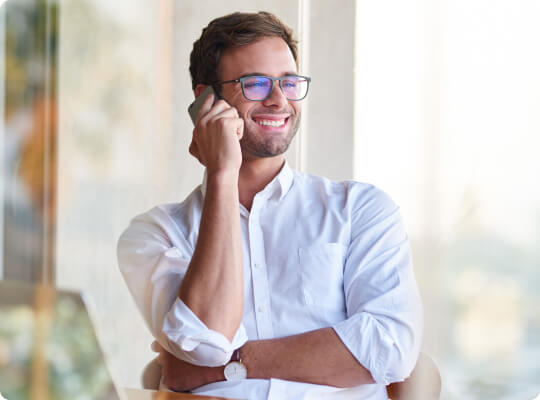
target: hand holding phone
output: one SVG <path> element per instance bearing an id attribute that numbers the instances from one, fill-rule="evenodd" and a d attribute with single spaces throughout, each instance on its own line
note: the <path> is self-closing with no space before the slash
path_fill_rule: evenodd
<path id="1" fill-rule="evenodd" d="M 209 170 L 215 169 L 220 170 L 231 168 L 239 169 L 242 159 L 239 141 L 243 135 L 244 121 L 240 118 L 236 109 L 227 103 L 216 94 L 212 86 L 208 86 L 187 109 L 195 126 L 189 152 L 196 158 Z M 208 98 L 212 93 L 214 97 L 212 105 Z"/>
<path id="2" fill-rule="evenodd" d="M 188 108 L 188 112 L 192 120 L 194 125 L 196 124 L 197 116 L 201 108 L 203 103 L 210 94 L 214 94 L 214 104 L 219 98 L 219 97 L 211 85 L 208 85 L 206 88 L 195 100 Z"/>

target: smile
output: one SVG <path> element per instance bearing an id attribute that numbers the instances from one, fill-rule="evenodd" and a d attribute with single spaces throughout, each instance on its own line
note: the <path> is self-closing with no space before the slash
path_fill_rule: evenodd
<path id="1" fill-rule="evenodd" d="M 260 125 L 267 126 L 276 127 L 280 127 L 285 124 L 285 119 L 280 119 L 282 120 L 257 120 L 256 123 Z"/>

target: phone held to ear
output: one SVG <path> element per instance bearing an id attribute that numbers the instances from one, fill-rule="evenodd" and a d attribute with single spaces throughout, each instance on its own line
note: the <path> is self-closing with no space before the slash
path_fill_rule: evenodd
<path id="1" fill-rule="evenodd" d="M 194 124 L 196 123 L 198 113 L 202 105 L 205 100 L 210 94 L 214 94 L 214 104 L 219 98 L 215 91 L 210 84 L 195 100 L 188 108 L 188 112 Z"/>

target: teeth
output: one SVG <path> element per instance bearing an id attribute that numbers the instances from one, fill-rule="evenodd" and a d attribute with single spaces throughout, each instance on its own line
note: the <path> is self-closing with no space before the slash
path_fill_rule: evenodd
<path id="1" fill-rule="evenodd" d="M 258 120 L 257 123 L 261 125 L 266 126 L 278 127 L 283 125 L 285 121 L 284 119 L 282 120 Z"/>

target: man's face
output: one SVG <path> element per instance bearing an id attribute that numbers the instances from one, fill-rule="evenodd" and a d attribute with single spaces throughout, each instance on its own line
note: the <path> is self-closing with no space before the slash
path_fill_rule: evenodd
<path id="1" fill-rule="evenodd" d="M 240 115 L 244 120 L 244 135 L 240 142 L 244 158 L 272 157 L 281 154 L 286 151 L 299 126 L 301 106 L 301 101 L 288 101 L 279 87 L 279 82 L 275 81 L 272 93 L 269 98 L 263 101 L 250 101 L 244 98 L 240 83 L 230 83 L 222 85 L 222 97 L 231 105 L 237 108 Z M 285 75 L 297 73 L 296 64 L 293 56 L 285 41 L 277 37 L 263 38 L 253 44 L 226 50 L 221 57 L 219 74 L 222 81 L 237 79 L 247 75 L 263 75 L 271 77 L 281 77 Z"/>

